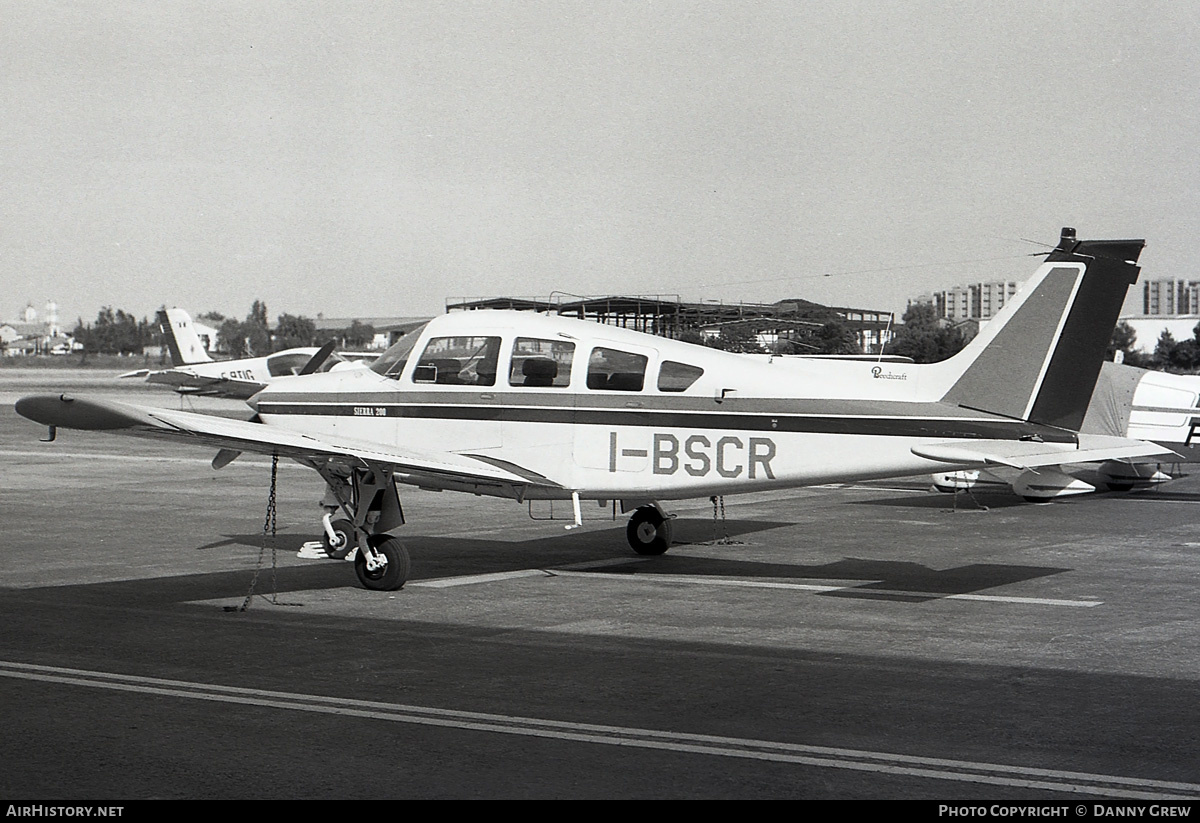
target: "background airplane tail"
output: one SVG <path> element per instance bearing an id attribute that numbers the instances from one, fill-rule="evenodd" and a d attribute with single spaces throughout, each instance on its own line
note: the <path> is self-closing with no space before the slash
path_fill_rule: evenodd
<path id="1" fill-rule="evenodd" d="M 159 309 L 157 318 L 166 343 L 169 349 L 174 367 L 212 361 L 201 339 L 194 328 L 189 314 L 181 308 Z"/>
<path id="2" fill-rule="evenodd" d="M 949 385 L 942 402 L 1076 431 L 1080 430 L 1101 366 L 1129 286 L 1136 282 L 1140 270 L 1136 263 L 1144 244 L 1143 240 L 1077 241 L 1074 228 L 1063 228 L 1059 245 L 1007 306 L 963 351 L 939 365 L 946 369 L 940 375 Z"/>

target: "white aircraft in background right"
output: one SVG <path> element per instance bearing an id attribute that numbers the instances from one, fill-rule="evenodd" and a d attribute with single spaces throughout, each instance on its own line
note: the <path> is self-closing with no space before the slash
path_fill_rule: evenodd
<path id="1" fill-rule="evenodd" d="M 1124 491 L 1152 489 L 1180 476 L 1179 465 L 1200 461 L 1200 438 L 1195 437 L 1200 425 L 1200 376 L 1171 374 L 1110 362 L 1104 362 L 1081 429 L 1083 433 L 1125 437 L 1153 442 L 1175 453 L 1151 459 L 1110 460 L 1097 464 L 1095 471 L 1079 476 L 1059 470 L 1020 471 L 1001 467 L 933 474 L 934 490 L 947 493 L 969 490 L 1008 489 L 1032 502 L 1045 502 L 1055 498 L 1095 492 L 1102 485 L 1110 491 Z"/>

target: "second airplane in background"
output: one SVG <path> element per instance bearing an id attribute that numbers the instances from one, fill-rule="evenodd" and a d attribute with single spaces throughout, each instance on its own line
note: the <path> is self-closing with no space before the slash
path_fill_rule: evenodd
<path id="1" fill-rule="evenodd" d="M 1200 462 L 1200 439 L 1195 435 L 1200 428 L 1200 376 L 1172 374 L 1108 362 L 1104 363 L 1080 430 L 1084 433 L 1133 438 L 1153 442 L 1170 452 L 1153 457 L 1108 460 L 1097 464 L 1072 467 L 1070 471 L 1044 469 L 1034 473 L 1004 466 L 933 474 L 934 490 L 942 492 L 1010 490 L 1031 502 L 1046 502 L 1052 499 L 1090 493 L 1104 489 L 1117 492 L 1153 489 L 1182 475 L 1183 465 Z"/>
<path id="2" fill-rule="evenodd" d="M 172 308 L 158 311 L 158 321 L 174 365 L 170 369 L 156 370 L 143 369 L 122 374 L 122 378 L 145 377 L 149 383 L 169 386 L 181 394 L 247 399 L 278 378 L 354 367 L 356 363 L 332 352 L 336 343 L 331 342 L 322 347 L 306 347 L 292 348 L 264 356 L 221 361 L 213 360 L 195 329 L 188 313 L 182 309 Z"/>

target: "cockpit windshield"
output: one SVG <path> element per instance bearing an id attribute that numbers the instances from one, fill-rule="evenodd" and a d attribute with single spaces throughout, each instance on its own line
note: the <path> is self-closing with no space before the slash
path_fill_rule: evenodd
<path id="1" fill-rule="evenodd" d="M 373 371 L 394 379 L 398 379 L 406 364 L 413 349 L 427 324 L 423 324 L 405 335 L 382 354 L 370 367 Z"/>

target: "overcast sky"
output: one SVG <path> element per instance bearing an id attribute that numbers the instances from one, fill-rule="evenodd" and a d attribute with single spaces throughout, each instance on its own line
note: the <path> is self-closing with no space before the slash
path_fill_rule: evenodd
<path id="1" fill-rule="evenodd" d="M 0 320 L 55 299 L 67 327 L 109 305 L 144 317 L 163 304 L 244 317 L 258 298 L 270 312 L 336 317 L 440 314 L 448 297 L 657 294 L 735 302 L 793 298 L 901 312 L 911 295 L 983 279 L 1024 279 L 1037 267 L 1037 242 L 1053 245 L 1065 224 L 1085 238 L 1145 237 L 1142 277 L 1200 277 L 1200 5 L 1182 2 L 657 2 L 455 2 L 451 0 L 290 2 L 35 2 L 0 0 Z"/>

